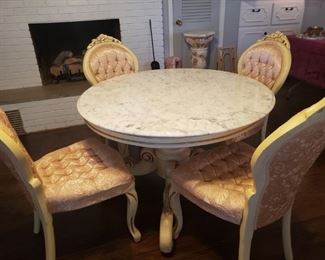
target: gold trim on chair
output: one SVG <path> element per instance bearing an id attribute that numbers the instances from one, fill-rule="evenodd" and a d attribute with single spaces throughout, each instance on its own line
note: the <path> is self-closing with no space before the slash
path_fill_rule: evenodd
<path id="1" fill-rule="evenodd" d="M 266 36 L 259 40 L 257 41 L 261 41 L 270 40 L 277 41 L 281 43 L 287 47 L 289 50 L 290 48 L 290 43 L 287 37 L 286 36 L 286 35 L 279 31 L 276 31 L 276 32 L 266 35 Z"/>
<path id="2" fill-rule="evenodd" d="M 115 38 L 104 34 L 100 34 L 96 39 L 92 39 L 92 42 L 87 46 L 87 50 L 98 44 L 106 42 L 112 42 L 120 44 L 123 44 L 119 40 Z"/>

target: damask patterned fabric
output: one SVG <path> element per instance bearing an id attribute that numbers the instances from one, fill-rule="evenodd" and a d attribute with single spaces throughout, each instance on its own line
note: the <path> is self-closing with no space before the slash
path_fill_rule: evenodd
<path id="1" fill-rule="evenodd" d="M 282 57 L 280 49 L 270 41 L 271 42 L 264 41 L 263 44 L 254 47 L 248 50 L 248 52 L 246 53 L 239 69 L 239 74 L 244 75 L 259 81 L 260 82 L 272 89 L 273 86 L 280 73 L 282 64 Z"/>
<path id="2" fill-rule="evenodd" d="M 56 212 L 67 211 L 82 208 L 125 193 L 130 187 L 135 179 L 128 171 L 121 157 L 118 152 L 94 139 L 86 139 L 48 154 L 35 162 L 37 174 L 41 180 L 44 191 L 50 212 Z"/>
<path id="3" fill-rule="evenodd" d="M 261 201 L 257 207 L 258 209 L 257 228 L 264 226 L 281 218 L 292 205 L 297 191 L 303 177 L 325 147 L 325 121 L 324 121 L 305 129 L 301 132 L 282 145 L 273 158 L 272 158 L 268 174 L 269 176 L 269 182 Z"/>
<path id="4" fill-rule="evenodd" d="M 92 71 L 95 76 L 97 81 L 100 82 L 104 80 L 109 79 L 116 76 L 130 73 L 135 72 L 135 66 L 134 61 L 131 55 L 125 51 L 121 49 L 110 47 L 105 48 L 101 47 L 93 53 L 90 59 L 90 66 Z"/>
<path id="5" fill-rule="evenodd" d="M 240 224 L 245 204 L 248 197 L 255 192 L 255 186 L 250 167 L 250 159 L 255 149 L 247 144 L 241 142 L 239 143 L 233 143 L 227 146 L 223 145 L 201 153 L 193 157 L 187 162 L 179 166 L 172 174 L 172 186 L 176 191 L 203 209 L 218 217 L 236 224 Z"/>
<path id="6" fill-rule="evenodd" d="M 31 177 L 38 177 L 41 181 L 48 208 L 51 213 L 72 210 L 82 208 L 125 193 L 134 182 L 134 177 L 130 174 L 118 152 L 95 139 L 87 139 L 47 154 L 36 162 L 34 162 L 27 152 L 9 121 L 4 111 L 0 109 L 0 127 L 19 147 L 27 162 L 33 176 L 26 176 L 27 173 L 21 169 L 16 169 L 17 162 L 9 160 L 8 153 L 0 150 L 0 158 L 12 171 L 24 188 L 24 190 L 30 202 L 32 202 L 29 192 L 26 188 L 26 184 L 22 180 L 23 177 L 27 183 Z M 21 171 L 17 175 L 17 170 Z"/>

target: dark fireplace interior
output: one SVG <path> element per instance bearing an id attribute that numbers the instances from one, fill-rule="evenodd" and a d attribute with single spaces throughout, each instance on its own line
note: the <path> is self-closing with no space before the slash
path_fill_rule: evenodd
<path id="1" fill-rule="evenodd" d="M 108 20 L 85 21 L 75 22 L 51 23 L 33 24 L 29 24 L 29 29 L 31 34 L 43 85 L 55 83 L 62 81 L 83 80 L 85 78 L 82 72 L 82 58 L 88 44 L 101 33 L 108 35 L 121 40 L 119 19 L 110 19 Z"/>

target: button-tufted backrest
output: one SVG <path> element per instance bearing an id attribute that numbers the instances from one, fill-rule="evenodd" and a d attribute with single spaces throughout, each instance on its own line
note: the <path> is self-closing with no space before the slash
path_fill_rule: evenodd
<path id="1" fill-rule="evenodd" d="M 130 73 L 137 72 L 139 67 L 137 59 L 133 52 L 124 46 L 123 46 L 121 42 L 114 38 L 105 35 L 101 35 L 96 39 L 94 39 L 92 43 L 88 46 L 88 49 L 84 57 L 83 62 L 83 70 L 87 79 L 91 84 L 95 84 L 104 80 L 117 76 Z"/>
<path id="2" fill-rule="evenodd" d="M 255 46 L 251 48 L 246 52 L 241 64 L 241 70 L 240 74 L 244 75 L 257 80 L 272 89 L 273 86 L 280 73 L 281 69 L 282 61 L 282 57 L 280 49 L 275 45 L 271 42 L 267 42 Z"/>
<path id="3" fill-rule="evenodd" d="M 259 41 L 248 48 L 241 56 L 238 63 L 238 74 L 250 77 L 259 81 L 271 89 L 275 94 L 281 88 L 289 72 L 291 64 L 291 55 L 288 42 L 286 36 L 279 32 L 277 32 Z M 281 37 L 281 41 L 279 41 L 277 37 Z M 276 35 L 277 36 L 272 38 L 272 35 Z"/>
<path id="4" fill-rule="evenodd" d="M 325 147 L 325 97 L 321 101 L 297 114 L 271 134 L 270 136 L 261 143 L 253 155 L 251 164 L 256 185 L 256 192 L 255 196 L 256 202 L 256 215 L 255 219 L 257 228 L 267 225 L 279 219 L 290 209 L 293 204 L 296 193 L 303 177 L 313 164 Z"/>

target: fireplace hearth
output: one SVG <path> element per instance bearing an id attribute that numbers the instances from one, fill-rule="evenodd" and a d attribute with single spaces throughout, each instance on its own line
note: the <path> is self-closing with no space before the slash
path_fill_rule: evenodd
<path id="1" fill-rule="evenodd" d="M 82 58 L 88 44 L 101 33 L 108 35 L 121 40 L 120 27 L 119 19 L 110 19 L 108 20 L 82 21 L 74 22 L 51 23 L 29 24 L 29 27 L 36 55 L 41 77 L 42 83 L 44 85 L 66 81 L 84 80 L 85 78 L 82 71 Z"/>

